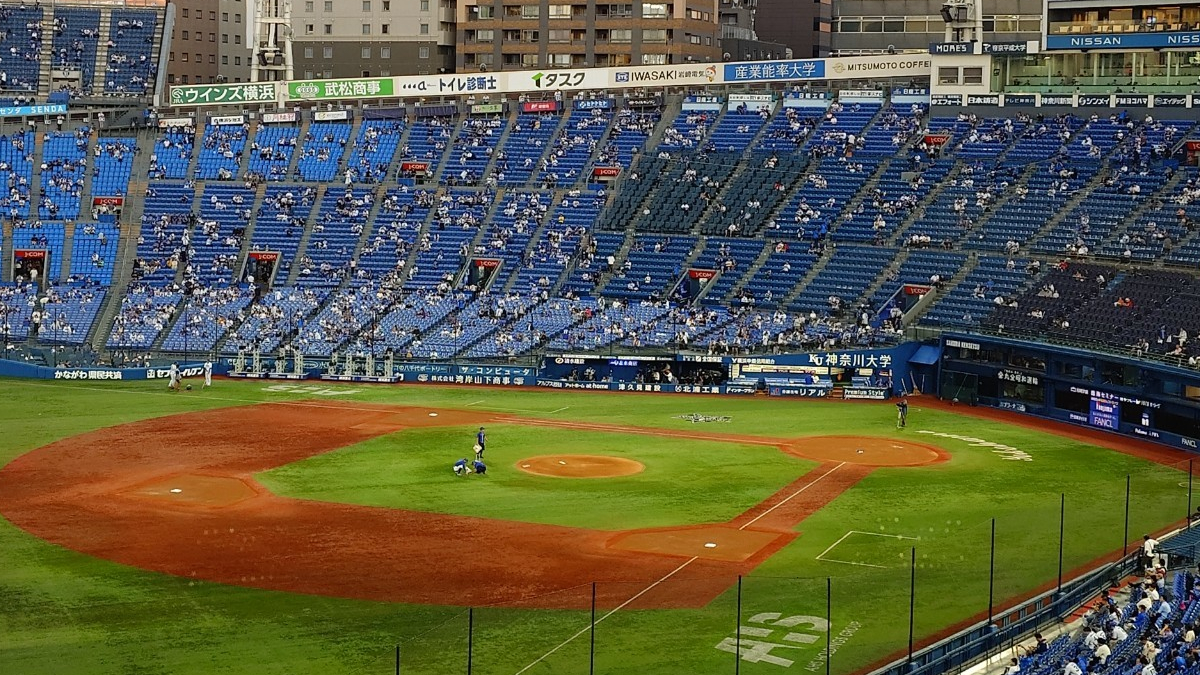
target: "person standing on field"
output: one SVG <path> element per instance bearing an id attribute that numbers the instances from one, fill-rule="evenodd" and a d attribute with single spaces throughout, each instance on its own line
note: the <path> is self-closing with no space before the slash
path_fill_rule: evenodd
<path id="1" fill-rule="evenodd" d="M 476 445 L 479 447 L 476 451 L 477 460 L 481 460 L 486 449 L 486 436 L 484 427 L 481 426 L 478 431 L 477 436 Z"/>
<path id="2" fill-rule="evenodd" d="M 213 365 L 211 361 L 206 361 L 203 366 L 204 382 L 204 387 L 211 387 L 212 377 L 212 371 Z"/>

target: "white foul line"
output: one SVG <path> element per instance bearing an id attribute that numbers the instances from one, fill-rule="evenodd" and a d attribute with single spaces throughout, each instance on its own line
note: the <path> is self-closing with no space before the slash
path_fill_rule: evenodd
<path id="1" fill-rule="evenodd" d="M 553 414 L 564 411 L 569 409 L 569 406 L 564 406 L 566 407 L 562 407 L 555 410 L 550 411 L 546 414 Z"/>
<path id="2" fill-rule="evenodd" d="M 847 463 L 842 462 L 811 482 L 798 489 L 786 498 L 782 500 L 737 529 L 743 530 L 788 502 L 792 499 L 842 467 Z"/>
<path id="3" fill-rule="evenodd" d="M 596 624 L 600 623 L 618 611 L 624 608 L 698 559 L 698 556 L 694 556 L 666 575 L 596 620 Z M 784 499 L 739 528 L 739 530 L 744 530 L 758 520 L 767 515 L 842 467 L 847 463 L 842 462 L 817 478 L 800 488 Z M 515 675 L 521 675 L 591 629 L 593 624 L 589 624 L 560 644 L 517 672 Z"/>
<path id="4" fill-rule="evenodd" d="M 471 403 L 465 404 L 465 407 L 469 407 L 481 404 L 485 402 L 484 400 L 480 400 Z"/>
<path id="5" fill-rule="evenodd" d="M 825 555 L 831 551 L 843 541 L 853 534 L 860 534 L 906 540 L 916 540 L 918 538 L 901 535 L 879 533 L 864 531 L 850 530 L 837 540 L 821 553 L 815 557 L 816 560 L 876 568 L 887 569 L 885 566 L 866 563 L 823 558 Z"/>
<path id="6" fill-rule="evenodd" d="M 521 675 L 564 647 L 575 639 L 588 632 L 596 625 L 630 604 L 646 593 L 653 589 L 698 559 L 698 556 L 694 556 L 678 567 L 619 605 L 596 620 L 594 624 L 591 623 L 519 671 L 514 675 Z"/>

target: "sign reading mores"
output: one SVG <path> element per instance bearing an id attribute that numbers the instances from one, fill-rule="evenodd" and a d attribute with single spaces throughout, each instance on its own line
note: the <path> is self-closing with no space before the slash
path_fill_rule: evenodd
<path id="1" fill-rule="evenodd" d="M 278 83 L 270 82 L 268 83 L 251 83 L 200 85 L 188 85 L 172 86 L 170 93 L 170 106 L 180 106 L 223 105 L 243 103 L 267 103 L 276 101 L 278 93 L 276 87 Z"/>

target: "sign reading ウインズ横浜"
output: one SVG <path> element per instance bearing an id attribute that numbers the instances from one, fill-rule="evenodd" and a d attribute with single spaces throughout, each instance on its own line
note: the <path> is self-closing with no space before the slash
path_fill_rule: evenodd
<path id="1" fill-rule="evenodd" d="M 243 103 L 263 103 L 276 101 L 277 95 L 276 82 L 250 83 L 172 86 L 170 93 L 170 106 L 180 106 L 225 105 Z"/>

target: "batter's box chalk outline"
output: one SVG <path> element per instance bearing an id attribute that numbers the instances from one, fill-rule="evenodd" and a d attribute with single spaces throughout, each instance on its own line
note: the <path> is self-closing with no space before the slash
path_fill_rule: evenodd
<path id="1" fill-rule="evenodd" d="M 889 534 L 866 531 L 850 530 L 837 540 L 821 553 L 814 558 L 819 561 L 844 564 L 881 569 L 888 569 L 888 566 L 867 563 L 834 559 L 825 557 L 829 553 L 846 539 L 855 534 L 889 538 L 895 539 L 916 541 L 919 538 L 901 535 Z"/>

